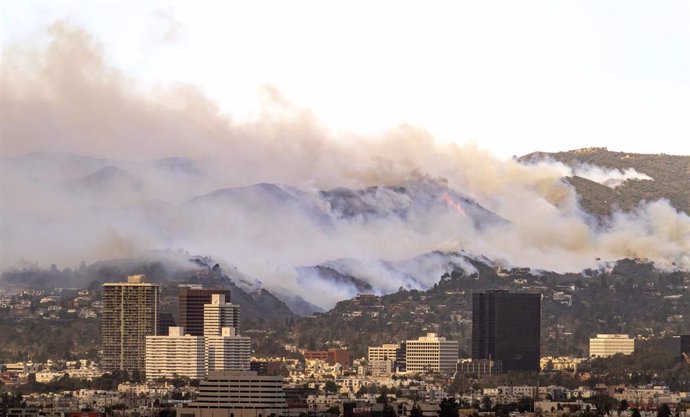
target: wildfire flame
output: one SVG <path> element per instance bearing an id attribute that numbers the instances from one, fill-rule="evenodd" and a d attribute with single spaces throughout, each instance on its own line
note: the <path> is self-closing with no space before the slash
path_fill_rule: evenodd
<path id="1" fill-rule="evenodd" d="M 444 192 L 442 199 L 447 205 L 464 216 L 466 216 L 466 214 L 464 210 L 460 204 L 454 200 L 453 199 L 447 192 Z"/>

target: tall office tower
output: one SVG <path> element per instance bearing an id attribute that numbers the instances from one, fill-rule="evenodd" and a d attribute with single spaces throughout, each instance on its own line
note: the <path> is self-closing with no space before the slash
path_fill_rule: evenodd
<path id="1" fill-rule="evenodd" d="M 206 372 L 215 371 L 248 371 L 250 368 L 251 344 L 250 338 L 237 335 L 234 327 L 222 327 L 220 335 L 207 335 L 203 337 L 205 354 L 204 365 Z"/>
<path id="2" fill-rule="evenodd" d="M 128 283 L 103 283 L 103 310 L 101 336 L 103 352 L 101 366 L 104 371 L 123 370 L 144 370 L 146 337 L 157 334 L 159 298 L 159 285 L 144 282 L 145 277 L 141 275 L 133 275 L 128 277 Z"/>
<path id="3" fill-rule="evenodd" d="M 541 294 L 511 293 L 499 289 L 473 294 L 472 339 L 472 359 L 486 359 L 502 362 L 503 371 L 517 370 L 526 371 L 540 371 L 540 336 L 541 314 Z"/>
<path id="4" fill-rule="evenodd" d="M 204 305 L 203 308 L 204 315 L 203 336 L 216 336 L 221 335 L 221 329 L 226 327 L 235 328 L 235 334 L 239 334 L 239 306 L 226 302 L 225 294 L 212 294 L 210 303 Z"/>
<path id="5" fill-rule="evenodd" d="M 205 376 L 204 338 L 200 336 L 185 335 L 183 327 L 169 327 L 168 335 L 146 336 L 145 364 L 146 376 L 148 380 L 160 378 L 173 378 L 177 376 L 199 379 Z"/>
<path id="6" fill-rule="evenodd" d="M 458 359 L 458 341 L 449 341 L 442 337 L 437 336 L 435 333 L 429 333 L 425 336 L 414 340 L 406 340 L 406 372 L 424 372 L 428 371 L 445 372 L 455 372 Z"/>
<path id="7" fill-rule="evenodd" d="M 180 288 L 178 293 L 179 305 L 179 325 L 184 328 L 186 333 L 196 336 L 203 336 L 204 332 L 204 305 L 211 303 L 211 298 L 213 294 L 224 294 L 227 301 L 231 299 L 231 290 L 188 288 Z"/>
<path id="8" fill-rule="evenodd" d="M 158 317 L 158 326 L 157 335 L 168 335 L 169 329 L 171 327 L 176 327 L 176 323 L 173 314 L 168 312 L 159 312 Z"/>
<path id="9" fill-rule="evenodd" d="M 179 417 L 255 417 L 286 416 L 288 411 L 283 384 L 283 378 L 279 376 L 258 376 L 256 372 L 247 371 L 243 372 L 211 372 L 207 378 L 200 383 L 198 395 L 195 400 L 178 411 Z"/>

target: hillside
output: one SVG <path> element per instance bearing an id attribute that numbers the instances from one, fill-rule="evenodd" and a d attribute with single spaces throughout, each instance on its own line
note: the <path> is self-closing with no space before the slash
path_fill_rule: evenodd
<path id="1" fill-rule="evenodd" d="M 358 355 L 365 355 L 367 346 L 414 338 L 429 332 L 436 332 L 448 338 L 460 341 L 460 354 L 466 357 L 470 354 L 471 332 L 471 293 L 484 289 L 505 289 L 542 294 L 542 355 L 569 355 L 586 356 L 588 338 L 595 333 L 617 332 L 635 335 L 656 336 L 690 332 L 690 323 L 687 319 L 690 311 L 690 273 L 656 271 L 652 265 L 631 260 L 621 260 L 613 267 L 606 267 L 599 271 L 588 270 L 580 274 L 562 274 L 532 271 L 527 268 L 498 271 L 482 262 L 468 259 L 477 269 L 477 273 L 468 274 L 460 270 L 450 271 L 442 277 L 439 283 L 427 291 L 401 290 L 381 297 L 366 295 L 340 302 L 329 312 L 300 320 L 294 328 L 293 340 L 305 348 L 317 348 L 345 343 Z"/>
<path id="2" fill-rule="evenodd" d="M 582 149 L 553 153 L 537 152 L 526 155 L 519 159 L 524 162 L 532 162 L 548 158 L 561 162 L 571 167 L 583 164 L 611 169 L 624 170 L 631 168 L 652 178 L 654 180 L 628 179 L 619 186 L 612 188 L 582 177 L 569 177 L 568 181 L 574 186 L 580 196 L 582 206 L 590 213 L 601 215 L 611 214 L 613 207 L 619 207 L 625 211 L 631 211 L 642 200 L 651 201 L 665 198 L 678 210 L 690 214 L 690 156 L 684 156 L 660 154 L 640 154 L 609 151 L 605 148 L 584 148 Z"/>
<path id="3" fill-rule="evenodd" d="M 0 288 L 10 288 L 14 291 L 25 289 L 51 290 L 60 287 L 77 289 L 87 287 L 100 297 L 101 284 L 107 282 L 124 282 L 127 275 L 144 273 L 149 281 L 160 284 L 162 295 L 162 311 L 177 314 L 177 290 L 180 283 L 198 284 L 205 288 L 228 289 L 232 290 L 232 302 L 240 305 L 242 314 L 242 327 L 249 328 L 262 325 L 267 322 L 285 319 L 293 315 L 289 307 L 269 291 L 263 288 L 254 280 L 229 267 L 227 272 L 208 257 L 192 257 L 186 265 L 160 256 L 157 260 L 121 259 L 99 262 L 89 265 L 84 265 L 74 270 L 67 268 L 61 270 L 54 266 L 49 269 L 34 267 L 3 272 L 0 276 Z"/>

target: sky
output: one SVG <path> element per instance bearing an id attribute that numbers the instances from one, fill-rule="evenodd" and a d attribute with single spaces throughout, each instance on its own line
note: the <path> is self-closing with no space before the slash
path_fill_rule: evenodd
<path id="1" fill-rule="evenodd" d="M 0 33 L 2 50 L 39 47 L 51 41 L 46 29 L 58 19 L 88 31 L 100 44 L 106 60 L 144 91 L 155 91 L 170 85 L 193 84 L 218 105 L 221 111 L 234 121 L 251 120 L 260 112 L 266 85 L 294 105 L 311 112 L 322 124 L 344 140 L 355 135 L 371 135 L 405 123 L 428 131 L 440 142 L 473 143 L 504 159 L 534 151 L 558 151 L 597 145 L 630 152 L 690 154 L 690 3 L 683 1 L 589 1 L 381 2 L 279 1 L 225 2 L 212 1 L 1 1 L 0 6 Z"/>

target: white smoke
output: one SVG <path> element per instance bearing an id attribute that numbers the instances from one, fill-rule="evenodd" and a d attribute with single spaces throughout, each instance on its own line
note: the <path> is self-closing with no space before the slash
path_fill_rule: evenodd
<path id="1" fill-rule="evenodd" d="M 415 285 L 431 286 L 445 266 L 428 260 L 393 272 L 378 260 L 400 261 L 437 250 L 465 250 L 510 264 L 560 271 L 577 271 L 595 265 L 595 258 L 614 260 L 624 257 L 648 258 L 662 267 L 690 268 L 690 218 L 663 201 L 644 203 L 631 213 L 616 213 L 605 227 L 597 226 L 580 208 L 574 191 L 561 177 L 578 174 L 601 183 L 650 178 L 634 171 L 611 171 L 592 166 L 571 168 L 547 160 L 531 165 L 501 160 L 471 144 L 463 147 L 435 142 L 426 131 L 402 125 L 376 137 L 335 137 L 310 113 L 290 105 L 273 88 L 266 88 L 264 112 L 251 122 L 238 123 L 219 113 L 217 107 L 192 86 L 180 85 L 154 91 L 142 91 L 134 81 L 104 63 L 100 46 L 84 32 L 60 21 L 50 29 L 54 40 L 44 49 L 14 48 L 3 52 L 0 97 L 3 159 L 0 163 L 0 267 L 7 269 L 24 259 L 67 266 L 107 258 L 131 256 L 153 249 L 181 249 L 222 259 L 280 292 L 301 294 L 309 301 L 324 307 L 352 293 L 351 288 L 299 277 L 294 268 L 346 258 L 364 260 L 353 271 L 384 291 Z M 379 185 L 408 186 L 431 183 L 461 192 L 508 221 L 478 229 L 472 218 L 454 209 L 446 212 L 410 211 L 408 216 L 373 219 L 347 218 L 319 197 L 318 190 L 340 187 L 360 188 Z M 409 196 L 380 190 L 359 200 L 364 206 L 377 205 L 384 211 L 411 204 Z M 288 186 L 225 190 L 197 199 L 213 191 L 265 182 Z M 48 152 L 20 157 L 27 152 Z"/>
<path id="2" fill-rule="evenodd" d="M 653 178 L 645 174 L 637 172 L 634 168 L 620 169 L 610 169 L 588 164 L 578 164 L 572 167 L 562 165 L 562 171 L 564 176 L 578 176 L 598 183 L 614 189 L 620 186 L 627 180 L 644 180 L 653 181 Z"/>

